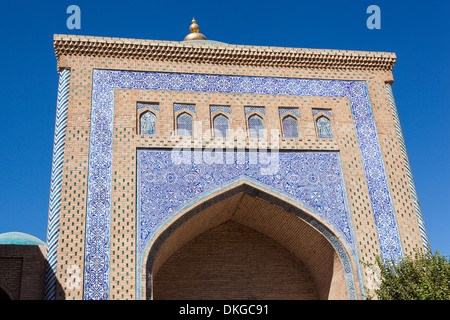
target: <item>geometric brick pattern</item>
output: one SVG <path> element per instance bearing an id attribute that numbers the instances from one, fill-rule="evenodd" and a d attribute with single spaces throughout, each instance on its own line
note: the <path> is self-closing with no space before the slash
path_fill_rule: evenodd
<path id="1" fill-rule="evenodd" d="M 421 210 L 411 169 L 407 153 L 404 139 L 394 98 L 391 85 L 388 83 L 386 83 L 386 88 L 388 95 L 395 127 L 395 128 L 400 146 L 400 149 L 404 162 L 405 169 L 408 180 L 416 214 L 420 232 L 422 239 L 424 247 L 425 252 L 429 252 L 429 243 L 424 221 Z"/>
<path id="2" fill-rule="evenodd" d="M 382 255 L 384 259 L 398 259 L 402 254 L 398 231 L 376 130 L 365 81 L 341 81 L 251 77 L 239 77 L 142 72 L 134 72 L 103 70 L 94 70 L 91 128 L 88 194 L 88 202 L 86 222 L 85 281 L 85 298 L 104 299 L 108 298 L 109 274 L 109 236 L 110 214 L 111 154 L 113 124 L 114 92 L 116 88 L 130 89 L 191 91 L 204 92 L 233 92 L 257 94 L 346 97 L 349 99 L 368 185 Z"/>

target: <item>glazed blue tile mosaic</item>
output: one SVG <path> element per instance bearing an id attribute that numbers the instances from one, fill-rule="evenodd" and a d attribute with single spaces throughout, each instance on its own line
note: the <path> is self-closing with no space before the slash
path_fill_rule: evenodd
<path id="1" fill-rule="evenodd" d="M 300 116 L 298 108 L 279 108 L 279 113 L 280 117 L 281 117 L 287 113 L 290 113 L 300 118 Z"/>
<path id="2" fill-rule="evenodd" d="M 195 115 L 196 113 L 196 109 L 195 105 L 183 104 L 174 104 L 174 114 L 177 114 L 182 111 L 186 111 L 186 110 L 191 112 L 191 113 Z"/>
<path id="3" fill-rule="evenodd" d="M 156 133 L 156 116 L 151 112 L 148 111 L 141 114 L 140 119 L 140 134 L 143 135 L 155 135 Z"/>
<path id="4" fill-rule="evenodd" d="M 332 138 L 332 132 L 331 123 L 329 119 L 323 116 L 320 116 L 316 121 L 318 136 L 320 138 Z"/>
<path id="5" fill-rule="evenodd" d="M 332 114 L 331 110 L 321 109 L 312 109 L 312 112 L 314 117 L 319 114 L 321 113 L 327 115 L 331 118 L 332 118 Z"/>
<path id="6" fill-rule="evenodd" d="M 177 134 L 180 136 L 192 136 L 193 134 L 193 120 L 191 116 L 187 113 L 181 113 L 177 118 L 176 122 L 177 124 Z"/>
<path id="7" fill-rule="evenodd" d="M 210 112 L 212 116 L 216 111 L 221 111 L 230 115 L 231 115 L 231 107 L 229 106 L 210 106 Z"/>
<path id="8" fill-rule="evenodd" d="M 285 138 L 298 138 L 299 135 L 298 130 L 298 125 L 297 121 L 294 117 L 289 115 L 289 116 L 284 117 L 282 121 L 283 130 L 283 134 Z"/>
<path id="9" fill-rule="evenodd" d="M 245 114 L 248 115 L 252 113 L 253 112 L 257 112 L 261 114 L 261 115 L 265 115 L 265 108 L 263 107 L 245 107 L 244 110 Z"/>
<path id="10" fill-rule="evenodd" d="M 137 156 L 137 204 L 137 230 L 138 234 L 137 261 L 142 263 L 148 244 L 158 230 L 183 208 L 201 198 L 234 182 L 244 179 L 289 198 L 318 215 L 336 230 L 350 248 L 354 257 L 358 255 L 347 201 L 338 152 L 278 152 L 274 153 L 260 152 L 247 152 L 241 157 L 234 151 L 231 156 L 233 161 L 229 160 L 230 155 L 223 151 L 214 151 L 214 162 L 207 160 L 206 149 L 202 151 L 178 150 L 180 151 L 148 149 L 138 149 Z M 353 276 L 350 268 L 345 268 L 349 291 L 355 293 Z M 263 171 L 264 167 L 277 165 L 277 173 L 268 175 Z M 350 259 L 343 251 L 342 255 L 343 264 Z M 138 280 L 143 265 L 139 264 L 138 271 Z M 183 158 L 183 163 L 177 162 L 178 157 Z"/>
<path id="11" fill-rule="evenodd" d="M 215 116 L 213 120 L 214 136 L 217 137 L 228 137 L 229 135 L 229 122 L 228 118 L 221 114 Z"/>
<path id="12" fill-rule="evenodd" d="M 402 250 L 392 202 L 376 129 L 366 85 L 364 81 L 344 81 L 232 76 L 121 71 L 111 70 L 94 70 L 92 94 L 91 132 L 90 141 L 88 188 L 86 222 L 84 293 L 84 299 L 109 299 L 111 198 L 113 142 L 114 90 L 118 88 L 125 89 L 168 90 L 204 92 L 262 94 L 334 97 L 345 97 L 349 99 L 368 187 L 382 258 L 398 260 L 402 255 Z M 348 247 L 354 247 L 349 242 Z"/>
<path id="13" fill-rule="evenodd" d="M 248 126 L 249 134 L 250 138 L 264 138 L 264 124 L 262 119 L 259 115 L 255 114 L 252 114 L 248 119 Z"/>
<path id="14" fill-rule="evenodd" d="M 137 103 L 137 111 L 139 111 L 146 108 L 149 108 L 157 113 L 159 113 L 159 104 L 149 103 Z"/>

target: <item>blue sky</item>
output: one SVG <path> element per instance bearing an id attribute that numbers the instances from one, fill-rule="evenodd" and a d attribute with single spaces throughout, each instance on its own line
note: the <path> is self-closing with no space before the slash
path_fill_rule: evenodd
<path id="1" fill-rule="evenodd" d="M 306 48 L 357 50 L 396 52 L 397 62 L 393 72 L 395 81 L 393 89 L 419 198 L 432 249 L 450 256 L 450 212 L 447 202 L 450 197 L 449 147 L 450 67 L 450 23 L 447 15 L 450 10 L 450 1 L 382 1 L 376 0 L 330 1 L 326 0 L 304 1 L 196 1 L 90 1 L 72 0 L 68 1 L 24 1 L 3 3 L 0 15 L 1 48 L 0 123 L 0 232 L 18 231 L 32 234 L 45 241 L 50 183 L 52 149 L 58 76 L 53 46 L 53 34 L 77 34 L 99 36 L 181 41 L 189 31 L 190 20 L 195 17 L 202 33 L 209 39 L 235 44 Z M 68 5 L 79 5 L 81 12 L 81 30 L 69 30 L 66 25 Z M 378 5 L 381 10 L 381 29 L 369 30 L 366 26 L 367 15 L 366 10 L 369 5 Z"/>

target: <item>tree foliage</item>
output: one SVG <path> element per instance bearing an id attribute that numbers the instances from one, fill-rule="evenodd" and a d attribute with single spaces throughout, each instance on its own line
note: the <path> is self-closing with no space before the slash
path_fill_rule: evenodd
<path id="1" fill-rule="evenodd" d="M 380 257 L 376 257 L 377 265 L 380 270 L 381 283 L 379 289 L 375 290 L 378 299 L 383 300 L 450 300 L 450 262 L 447 256 L 440 255 L 438 250 L 434 254 L 416 253 L 415 257 L 407 256 L 397 263 L 393 262 L 383 262 Z"/>

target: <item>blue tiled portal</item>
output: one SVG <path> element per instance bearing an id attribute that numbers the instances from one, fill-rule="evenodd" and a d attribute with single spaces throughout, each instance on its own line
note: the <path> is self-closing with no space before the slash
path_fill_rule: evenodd
<path id="1" fill-rule="evenodd" d="M 188 74 L 119 71 L 113 70 L 94 70 L 93 79 L 91 126 L 86 227 L 84 288 L 84 299 L 109 299 L 109 261 L 111 205 L 111 179 L 112 175 L 114 92 L 115 88 L 128 89 L 167 90 L 207 92 L 293 95 L 304 96 L 345 97 L 349 99 L 367 181 L 381 252 L 383 259 L 397 259 L 402 256 L 401 244 L 375 125 L 365 82 L 357 81 L 311 80 L 300 79 Z M 345 228 L 336 228 L 337 232 L 350 235 L 344 238 L 349 248 L 355 247 L 351 232 L 344 232 Z M 146 231 L 154 229 L 140 227 L 138 250 L 143 246 Z M 342 212 L 340 223 L 331 225 L 343 227 L 349 219 L 347 213 Z M 165 216 L 160 220 L 149 223 L 161 223 L 169 217 Z M 199 196 L 198 190 L 192 190 L 191 196 Z M 284 193 L 288 191 L 278 186 L 277 192 Z M 316 214 L 326 216 L 325 211 L 318 210 Z M 160 193 L 159 197 L 167 197 L 168 193 Z M 237 174 L 226 170 L 223 174 Z M 311 179 L 314 179 L 314 171 L 310 171 Z M 256 175 L 248 178 L 257 180 Z M 308 192 L 304 197 L 312 196 Z M 140 286 L 140 277 L 136 282 Z M 146 235 L 151 238 L 151 231 Z M 283 157 L 280 152 L 280 161 Z M 321 199 L 314 200 L 319 203 Z M 146 221 L 141 219 L 139 223 Z M 138 270 L 142 267 L 138 265 Z"/>
<path id="2" fill-rule="evenodd" d="M 142 263 L 148 245 L 155 233 L 183 208 L 201 198 L 235 182 L 244 179 L 295 201 L 324 220 L 343 238 L 356 258 L 357 250 L 351 222 L 350 212 L 348 208 L 340 161 L 338 152 L 247 152 L 239 154 L 233 151 L 210 151 L 206 149 L 202 151 L 184 150 L 172 150 L 138 149 L 137 158 L 138 175 L 137 180 L 138 221 L 137 226 L 138 235 L 137 260 Z M 345 268 L 349 291 L 355 293 L 353 276 L 351 268 Z M 340 253 L 343 264 L 349 266 L 350 260 L 339 242 L 334 248 Z M 327 238 L 334 244 L 331 233 Z M 137 270 L 143 269 L 140 264 Z M 269 172 L 277 172 L 274 174 L 266 174 Z M 140 271 L 137 279 L 141 278 Z M 271 166 L 271 170 L 264 170 Z"/>

